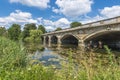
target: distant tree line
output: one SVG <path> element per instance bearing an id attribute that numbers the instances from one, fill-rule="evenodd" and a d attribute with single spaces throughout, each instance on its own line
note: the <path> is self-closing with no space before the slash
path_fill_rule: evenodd
<path id="1" fill-rule="evenodd" d="M 82 26 L 82 23 L 78 22 L 73 22 L 70 24 L 70 28 L 74 28 L 77 27 Z M 55 30 L 55 31 L 59 31 L 63 29 L 61 27 L 57 27 Z"/>
<path id="2" fill-rule="evenodd" d="M 45 33 L 46 33 L 46 30 L 44 26 L 43 25 L 39 25 L 37 28 L 36 24 L 32 23 L 28 23 L 30 24 L 25 24 L 24 28 L 23 29 L 22 31 L 21 29 L 21 25 L 17 24 L 13 24 L 7 29 L 4 27 L 0 27 L 0 36 L 3 36 L 15 41 L 21 40 L 25 42 L 33 42 L 37 43 L 41 41 L 41 40 L 40 36 Z"/>
<path id="3" fill-rule="evenodd" d="M 41 40 L 40 36 L 45 33 L 47 32 L 44 26 L 42 25 L 38 25 L 38 27 L 35 25 L 37 24 L 31 23 L 27 24 L 25 24 L 23 30 L 21 30 L 21 25 L 17 24 L 13 24 L 7 29 L 4 27 L 0 27 L 0 36 L 3 36 L 15 41 L 21 40 L 25 42 L 34 42 L 32 43 L 36 42 L 37 42 L 37 43 L 41 41 Z M 81 23 L 77 22 L 73 22 L 70 24 L 70 28 L 72 28 L 77 27 L 83 25 Z M 55 29 L 55 31 L 59 31 L 63 29 L 59 27 Z"/>

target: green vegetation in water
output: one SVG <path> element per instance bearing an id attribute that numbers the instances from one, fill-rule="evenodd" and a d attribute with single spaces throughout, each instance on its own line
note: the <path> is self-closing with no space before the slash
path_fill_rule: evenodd
<path id="1" fill-rule="evenodd" d="M 40 44 L 36 43 L 24 43 L 24 45 L 26 49 L 27 53 L 34 53 L 38 50 L 39 51 L 44 51 L 44 46 Z"/>
<path id="2" fill-rule="evenodd" d="M 10 40 L 0 37 L 0 80 L 120 80 L 120 70 L 119 63 L 116 61 L 120 59 L 115 59 L 114 55 L 110 52 L 110 54 L 106 55 L 97 54 L 92 52 L 88 53 L 79 53 L 76 58 L 78 58 L 77 61 L 80 64 L 74 64 L 74 63 L 76 60 L 72 58 L 73 52 L 70 50 L 69 49 L 66 53 L 68 54 L 68 62 L 61 62 L 62 67 L 61 69 L 57 69 L 53 66 L 44 67 L 39 61 L 33 61 L 33 62 L 38 62 L 38 64 L 33 64 L 31 63 L 32 61 L 28 60 L 27 57 L 25 48 L 19 44 L 16 43 Z M 108 50 L 106 49 L 108 53 L 110 51 Z"/>

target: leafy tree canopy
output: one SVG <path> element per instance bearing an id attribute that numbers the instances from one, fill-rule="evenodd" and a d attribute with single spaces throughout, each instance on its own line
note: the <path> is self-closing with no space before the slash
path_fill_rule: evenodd
<path id="1" fill-rule="evenodd" d="M 73 28 L 83 25 L 79 22 L 72 22 L 70 25 L 71 28 Z"/>
<path id="2" fill-rule="evenodd" d="M 5 27 L 0 27 L 0 36 L 7 36 L 7 31 Z"/>
<path id="3" fill-rule="evenodd" d="M 30 36 L 26 38 L 25 39 L 26 42 L 35 43 L 40 43 L 41 41 L 40 35 L 41 36 L 43 34 L 41 30 L 30 30 Z"/>
<path id="4" fill-rule="evenodd" d="M 58 31 L 63 29 L 59 27 L 54 31 Z"/>
<path id="5" fill-rule="evenodd" d="M 40 30 L 44 33 L 42 34 L 46 33 L 46 29 L 45 28 L 43 25 L 39 25 L 38 28 L 38 30 Z"/>
<path id="6" fill-rule="evenodd" d="M 37 29 L 36 24 L 32 23 L 28 23 L 30 24 L 25 24 L 24 29 L 22 33 L 23 40 L 23 42 L 25 38 L 30 36 L 30 30 L 34 30 Z"/>
<path id="7" fill-rule="evenodd" d="M 21 34 L 21 29 L 19 24 L 12 24 L 12 25 L 8 30 L 8 37 L 12 40 L 16 40 L 14 41 L 19 40 L 20 32 Z"/>
<path id="8" fill-rule="evenodd" d="M 33 30 L 37 29 L 36 24 L 32 23 L 28 23 L 30 24 L 25 24 L 24 29 L 25 30 Z"/>

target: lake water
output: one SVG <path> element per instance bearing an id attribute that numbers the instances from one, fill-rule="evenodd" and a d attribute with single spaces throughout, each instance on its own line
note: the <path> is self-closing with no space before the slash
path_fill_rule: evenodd
<path id="1" fill-rule="evenodd" d="M 59 53 L 59 50 L 55 49 L 57 48 L 52 48 L 44 47 L 46 48 L 42 51 L 37 50 L 33 56 L 32 58 L 36 60 L 38 60 L 43 64 L 46 66 L 53 65 L 58 66 L 56 67 L 60 67 L 61 66 L 60 62 L 66 62 L 67 60 L 65 57 L 57 53 Z"/>
<path id="2" fill-rule="evenodd" d="M 80 54 L 80 52 L 79 48 L 78 50 L 76 46 L 72 46 L 68 45 L 70 46 L 62 46 L 59 50 L 56 46 L 48 47 L 46 46 L 44 50 L 42 51 L 36 50 L 33 54 L 32 58 L 33 60 L 37 60 L 41 62 L 42 64 L 46 66 L 53 65 L 57 66 L 57 68 L 61 66 L 61 62 L 67 62 L 67 57 L 64 56 L 58 53 L 64 52 L 63 53 L 67 51 L 67 50 L 71 48 L 74 52 L 79 52 Z M 120 55 L 120 52 L 114 52 L 118 54 L 116 55 Z"/>

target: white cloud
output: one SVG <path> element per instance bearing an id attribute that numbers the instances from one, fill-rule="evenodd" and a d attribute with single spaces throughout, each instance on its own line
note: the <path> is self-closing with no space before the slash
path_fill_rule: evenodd
<path id="1" fill-rule="evenodd" d="M 61 29 L 68 28 L 70 24 L 70 20 L 69 22 L 66 18 L 60 18 L 59 20 L 55 21 L 47 20 L 42 18 L 38 18 L 38 23 L 44 25 L 47 30 L 50 31 L 54 30 L 58 27 L 59 27 L 63 28 Z"/>
<path id="2" fill-rule="evenodd" d="M 0 26 L 6 26 L 4 27 L 8 28 L 12 25 L 10 24 L 16 23 L 21 25 L 23 29 L 24 24 L 31 23 L 35 23 L 37 25 L 44 25 L 47 30 L 50 31 L 54 30 L 58 27 L 65 28 L 69 27 L 70 22 L 65 18 L 60 18 L 59 20 L 55 21 L 44 19 L 42 17 L 34 19 L 32 18 L 32 14 L 28 12 L 23 12 L 20 10 L 14 10 L 16 11 L 9 14 L 11 15 L 4 17 L 0 17 Z"/>
<path id="3" fill-rule="evenodd" d="M 120 16 L 120 5 L 114 5 L 116 6 L 109 7 L 105 7 L 99 11 L 99 15 L 98 15 L 94 17 L 88 17 L 88 16 L 84 18 L 84 19 L 79 22 L 81 22 L 85 24 L 86 23 L 97 21 L 105 19 L 114 17 L 119 16 Z"/>
<path id="4" fill-rule="evenodd" d="M 62 18 L 57 21 L 53 23 L 56 23 L 54 24 L 56 27 L 67 28 L 69 27 L 70 21 L 69 22 L 66 18 Z"/>
<path id="5" fill-rule="evenodd" d="M 104 19 L 105 19 L 105 18 L 98 15 L 94 17 L 86 17 L 78 22 L 82 22 L 80 23 L 84 24 L 97 21 Z"/>
<path id="6" fill-rule="evenodd" d="M 0 26 L 4 26 L 8 27 L 12 24 L 14 23 L 18 23 L 18 24 L 22 25 L 22 28 L 24 24 L 29 23 L 36 23 L 38 25 L 44 25 L 47 30 L 47 31 L 51 31 L 57 29 L 55 28 L 60 27 L 64 29 L 65 28 L 69 28 L 71 21 L 70 21 L 66 18 L 59 18 L 58 20 L 54 21 L 47 19 L 42 18 L 42 17 L 34 19 L 33 18 L 31 13 L 27 12 L 23 12 L 20 10 L 14 10 L 16 11 L 9 13 L 11 14 L 5 17 L 0 17 Z M 113 6 L 111 7 L 106 7 L 102 9 L 99 11 L 99 15 L 98 15 L 94 17 L 89 17 L 84 15 L 84 16 L 85 17 L 80 20 L 78 21 L 84 24 L 90 22 L 97 21 L 103 19 L 109 18 L 111 17 L 120 16 L 120 6 Z M 76 14 L 74 11 L 69 13 L 68 14 L 67 16 L 75 13 Z M 58 12 L 61 10 L 63 9 L 58 9 Z M 68 1 L 69 4 L 69 0 L 65 0 L 63 1 Z M 62 2 L 61 5 L 63 5 Z M 89 0 L 84 0 L 87 1 Z M 58 1 L 60 0 L 56 0 Z M 75 0 L 77 1 L 79 0 Z M 57 13 L 57 10 L 56 11 Z"/>
<path id="7" fill-rule="evenodd" d="M 60 13 L 60 10 L 55 8 L 56 7 L 52 7 L 52 11 L 56 13 Z"/>
<path id="8" fill-rule="evenodd" d="M 37 20 L 33 19 L 32 18 L 32 14 L 28 12 L 23 12 L 19 10 L 15 10 L 17 11 L 10 13 L 10 15 L 6 17 L 0 17 L 0 26 L 6 26 L 7 27 L 11 24 L 16 23 L 20 24 L 31 23 L 37 23 Z"/>
<path id="9" fill-rule="evenodd" d="M 106 7 L 100 11 L 100 14 L 104 17 L 110 18 L 111 17 L 120 16 L 120 5 L 115 5 L 117 6 L 107 7 Z"/>
<path id="10" fill-rule="evenodd" d="M 89 13 L 91 10 L 91 6 L 93 2 L 92 0 L 56 0 L 56 2 L 55 2 L 58 7 L 58 9 L 53 8 L 53 12 L 58 13 L 60 12 L 66 16 L 72 17 L 76 17 Z"/>
<path id="11" fill-rule="evenodd" d="M 11 3 L 20 3 L 24 5 L 35 7 L 42 8 L 48 8 L 49 7 L 48 2 L 49 4 L 50 0 L 10 0 Z"/>

